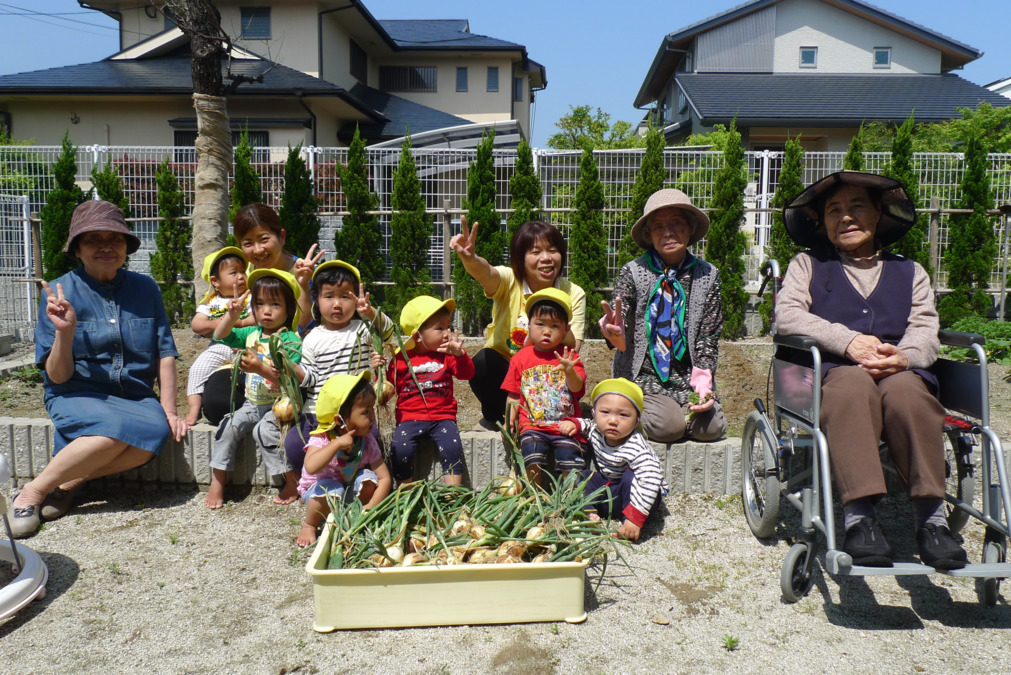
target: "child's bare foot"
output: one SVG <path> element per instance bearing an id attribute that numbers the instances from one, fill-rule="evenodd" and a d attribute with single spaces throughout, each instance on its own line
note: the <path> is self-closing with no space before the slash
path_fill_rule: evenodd
<path id="1" fill-rule="evenodd" d="M 285 485 L 277 496 L 273 500 L 274 504 L 285 505 L 290 504 L 298 500 L 297 483 L 286 476 Z"/>
<path id="2" fill-rule="evenodd" d="M 214 510 L 222 508 L 223 504 L 223 497 L 226 474 L 225 470 L 217 469 L 212 469 L 212 476 L 207 495 L 205 499 L 205 506 L 210 509 Z"/>
<path id="3" fill-rule="evenodd" d="M 588 517 L 591 522 L 592 521 L 596 522 L 601 520 L 601 518 L 598 513 L 594 512 L 592 512 L 588 514 Z"/>
<path id="4" fill-rule="evenodd" d="M 298 546 L 304 548 L 311 545 L 317 541 L 317 527 L 304 522 L 303 523 L 296 541 Z"/>

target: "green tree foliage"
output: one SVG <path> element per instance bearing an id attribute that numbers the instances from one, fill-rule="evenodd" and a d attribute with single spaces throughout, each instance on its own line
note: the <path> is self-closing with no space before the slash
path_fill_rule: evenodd
<path id="1" fill-rule="evenodd" d="M 61 152 L 52 168 L 55 186 L 49 193 L 40 213 L 42 224 L 41 230 L 43 267 L 43 276 L 48 282 L 78 267 L 77 261 L 63 254 L 62 250 L 67 241 L 71 219 L 74 211 L 79 204 L 88 199 L 88 195 L 75 183 L 77 170 L 76 155 L 76 147 L 71 144 L 68 131 L 63 137 Z"/>
<path id="2" fill-rule="evenodd" d="M 565 150 L 580 150 L 588 146 L 594 149 L 624 149 L 644 146 L 644 139 L 638 135 L 632 124 L 624 121 L 618 121 L 611 123 L 609 114 L 604 112 L 598 107 L 595 111 L 588 105 L 570 106 L 570 111 L 554 124 L 560 130 L 548 138 L 547 144 L 549 148 Z"/>
<path id="3" fill-rule="evenodd" d="M 194 312 L 193 286 L 179 282 L 192 280 L 194 276 L 191 253 L 192 229 L 190 222 L 179 219 L 185 212 L 184 198 L 167 157 L 156 171 L 158 214 L 163 219 L 155 238 L 156 250 L 150 257 L 151 274 L 161 287 L 162 297 L 169 322 L 174 325 L 187 323 Z"/>
<path id="4" fill-rule="evenodd" d="M 262 197 L 259 174 L 252 169 L 251 162 L 253 149 L 247 132 L 245 130 L 240 136 L 240 141 L 234 152 L 234 177 L 231 190 L 231 206 L 229 212 L 229 222 L 233 221 L 238 210 L 244 206 L 262 201 Z"/>
<path id="5" fill-rule="evenodd" d="M 401 308 L 410 300 L 420 295 L 430 295 L 432 291 L 428 261 L 428 256 L 433 228 L 431 215 L 426 212 L 426 205 L 412 152 L 411 137 L 407 135 L 402 146 L 398 166 L 394 174 L 393 192 L 391 197 L 392 207 L 390 250 L 392 267 L 391 278 L 395 285 L 389 288 L 386 295 L 385 311 L 391 316 L 399 316 Z"/>
<path id="6" fill-rule="evenodd" d="M 510 179 L 510 208 L 514 210 L 507 219 L 507 240 L 511 241 L 519 227 L 526 222 L 543 218 L 539 208 L 542 197 L 542 190 L 540 181 L 534 170 L 532 150 L 524 138 L 518 145 L 515 170 Z"/>
<path id="7" fill-rule="evenodd" d="M 0 165 L 0 194 L 28 195 L 32 201 L 39 201 L 41 197 L 40 193 L 49 179 L 50 167 L 39 154 L 15 149 L 18 147 L 35 145 L 33 140 L 17 140 L 0 128 L 0 147 L 2 151 Z"/>
<path id="8" fill-rule="evenodd" d="M 379 253 L 382 241 L 378 217 L 368 212 L 378 210 L 379 198 L 369 187 L 369 171 L 365 142 L 357 129 L 349 147 L 347 164 L 338 171 L 345 197 L 348 215 L 344 216 L 341 228 L 335 235 L 334 241 L 337 258 L 350 262 L 359 268 L 363 283 L 367 284 L 381 279 L 385 268 L 385 261 Z"/>
<path id="9" fill-rule="evenodd" d="M 494 129 L 484 136 L 477 148 L 475 161 L 469 166 L 467 196 L 464 206 L 467 211 L 466 217 L 469 225 L 479 224 L 475 252 L 494 266 L 502 263 L 505 240 L 500 217 L 495 210 L 495 199 L 496 195 L 493 151 L 494 143 Z M 491 301 L 485 297 L 481 285 L 468 274 L 461 263 L 457 262 L 452 275 L 456 284 L 454 295 L 462 326 L 466 334 L 478 335 L 491 320 Z"/>
<path id="10" fill-rule="evenodd" d="M 781 274 L 785 274 L 788 264 L 803 248 L 792 240 L 786 230 L 782 209 L 804 190 L 803 173 L 804 150 L 799 137 L 795 139 L 786 139 L 783 162 L 776 191 L 770 203 L 771 208 L 776 209 L 772 214 L 769 243 L 766 249 L 766 256 L 778 262 Z M 773 306 L 771 287 L 767 287 L 766 293 L 762 299 L 759 310 L 763 326 L 763 333 L 770 330 Z"/>
<path id="11" fill-rule="evenodd" d="M 594 289 L 608 285 L 609 279 L 607 261 L 607 235 L 603 224 L 604 190 L 599 178 L 598 166 L 591 149 L 585 148 L 582 153 L 575 199 L 575 211 L 569 237 L 569 279 L 586 292 L 586 325 L 588 334 L 597 336 L 597 322 L 602 314 L 601 304 L 602 294 Z"/>
<path id="12" fill-rule="evenodd" d="M 914 116 L 912 112 L 895 134 L 891 149 L 891 161 L 884 173 L 902 183 L 915 208 L 919 210 L 922 206 L 919 197 L 919 182 L 917 173 L 913 167 L 913 146 L 912 139 L 914 128 Z M 920 214 L 910 231 L 901 239 L 892 246 L 893 251 L 922 265 L 929 275 L 933 276 L 933 271 L 927 239 L 929 224 L 929 214 Z"/>
<path id="13" fill-rule="evenodd" d="M 858 131 L 851 140 L 848 150 L 843 161 L 843 169 L 854 171 L 863 171 L 864 162 L 863 158 L 864 125 L 861 125 Z"/>
<path id="14" fill-rule="evenodd" d="M 132 218 L 132 213 L 128 199 L 125 193 L 122 179 L 118 171 L 111 161 L 103 169 L 93 168 L 91 176 L 93 185 L 99 198 L 119 206 L 126 218 Z M 132 227 L 132 223 L 128 223 Z"/>
<path id="15" fill-rule="evenodd" d="M 744 287 L 746 238 L 741 229 L 745 215 L 743 197 L 747 182 L 747 168 L 735 120 L 731 123 L 724 158 L 724 164 L 717 175 L 712 203 L 711 224 L 706 240 L 705 259 L 719 270 L 721 281 L 721 296 L 724 321 L 723 336 L 728 339 L 734 339 L 744 334 L 744 319 L 748 295 Z"/>
<path id="16" fill-rule="evenodd" d="M 938 311 L 942 327 L 946 327 L 970 315 L 986 316 L 993 304 L 986 293 L 996 252 L 993 222 L 986 212 L 994 207 L 994 198 L 988 173 L 988 157 L 979 135 L 973 134 L 968 139 L 965 151 L 965 171 L 960 188 L 961 198 L 957 208 L 971 209 L 973 213 L 952 215 L 949 230 L 949 245 L 944 254 L 944 264 L 949 273 L 948 285 L 952 290 L 939 304 Z"/>
<path id="17" fill-rule="evenodd" d="M 320 224 L 316 212 L 318 208 L 318 201 L 315 195 L 312 177 L 301 155 L 301 142 L 293 148 L 289 146 L 284 172 L 284 186 L 279 213 L 280 222 L 286 233 L 287 248 L 298 255 L 306 255 L 312 245 L 319 245 L 319 234 Z"/>
<path id="18" fill-rule="evenodd" d="M 631 199 L 629 203 L 630 211 L 624 233 L 619 243 L 616 265 L 619 268 L 628 262 L 638 257 L 642 253 L 631 237 L 632 225 L 642 216 L 648 198 L 657 191 L 663 188 L 667 175 L 664 166 L 664 152 L 666 141 L 660 129 L 651 126 L 647 131 L 645 137 L 645 151 L 632 188 Z"/>

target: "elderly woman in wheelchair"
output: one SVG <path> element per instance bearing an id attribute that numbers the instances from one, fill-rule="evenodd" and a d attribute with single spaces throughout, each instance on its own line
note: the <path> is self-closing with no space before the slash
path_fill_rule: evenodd
<path id="1" fill-rule="evenodd" d="M 854 565 L 891 568 L 895 556 L 875 515 L 875 502 L 887 493 L 878 444 L 883 439 L 912 500 L 920 560 L 935 569 L 951 570 L 965 567 L 968 556 L 951 534 L 945 516 L 944 409 L 936 397 L 938 381 L 928 369 L 939 355 L 938 322 L 929 276 L 920 265 L 882 249 L 902 237 L 915 222 L 915 209 L 899 182 L 877 175 L 845 171 L 833 174 L 811 185 L 783 211 L 787 230 L 796 242 L 811 249 L 791 261 L 777 303 L 777 330 L 784 335 L 806 335 L 814 338 L 822 354 L 821 429 L 827 440 L 831 469 L 842 501 L 845 531 L 843 551 L 851 556 Z"/>

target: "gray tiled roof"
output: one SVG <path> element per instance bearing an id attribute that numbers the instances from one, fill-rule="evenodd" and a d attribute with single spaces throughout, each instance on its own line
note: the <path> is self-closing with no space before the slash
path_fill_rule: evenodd
<path id="1" fill-rule="evenodd" d="M 166 57 L 130 60 L 109 60 L 9 75 L 0 76 L 0 94 L 64 95 L 69 94 L 113 95 L 119 94 L 187 95 L 193 92 L 190 59 L 188 54 L 176 53 Z M 288 95 L 300 89 L 306 96 L 346 96 L 347 92 L 341 87 L 277 63 L 268 72 L 268 64 L 262 60 L 232 60 L 231 67 L 233 73 L 253 77 L 265 72 L 263 83 L 243 83 L 231 96 L 249 96 Z"/>
<path id="2" fill-rule="evenodd" d="M 362 135 L 374 142 L 403 136 L 407 128 L 412 134 L 461 125 L 470 125 L 471 121 L 405 99 L 361 84 L 357 84 L 350 90 L 352 95 L 384 116 L 387 121 L 372 123 L 363 123 L 360 127 Z M 350 138 L 354 132 L 354 123 L 341 131 L 341 137 L 346 134 Z"/>
<path id="3" fill-rule="evenodd" d="M 877 120 L 902 122 L 913 110 L 917 121 L 940 121 L 960 116 L 957 107 L 975 108 L 983 101 L 998 107 L 1011 106 L 1011 100 L 954 75 L 824 74 L 746 74 L 712 73 L 707 74 L 677 74 L 676 81 L 705 125 L 726 122 L 736 115 L 739 123 L 751 126 L 793 124 L 846 124 Z"/>
<path id="4" fill-rule="evenodd" d="M 379 23 L 398 47 L 402 49 L 434 49 L 499 50 L 524 50 L 523 46 L 518 44 L 490 37 L 469 33 L 469 22 L 464 19 L 449 19 L 447 20 L 380 20 Z"/>

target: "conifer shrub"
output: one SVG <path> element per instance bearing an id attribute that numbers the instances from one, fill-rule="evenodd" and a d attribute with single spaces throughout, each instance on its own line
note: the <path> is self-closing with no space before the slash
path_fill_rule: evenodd
<path id="1" fill-rule="evenodd" d="M 50 281 L 76 268 L 77 261 L 61 252 L 67 241 L 71 220 L 76 207 L 90 197 L 76 183 L 76 147 L 71 145 L 68 132 L 63 136 L 61 151 L 52 168 L 55 186 L 47 195 L 45 205 L 40 210 L 42 255 L 43 263 L 43 279 Z"/>
<path id="2" fill-rule="evenodd" d="M 391 197 L 392 208 L 390 245 L 391 267 L 390 277 L 395 284 L 387 289 L 384 311 L 391 317 L 398 317 L 403 306 L 414 297 L 432 294 L 428 256 L 431 245 L 431 237 L 433 229 L 432 216 L 426 212 L 426 204 L 412 151 L 411 139 L 409 133 L 403 142 L 397 168 L 394 173 L 393 191 Z"/>
<path id="3" fill-rule="evenodd" d="M 158 211 L 159 217 L 163 218 L 155 237 L 156 251 L 150 256 L 150 268 L 152 276 L 159 283 L 166 312 L 169 322 L 174 325 L 187 323 L 195 311 L 193 285 L 180 283 L 194 278 L 191 249 L 192 237 L 192 227 L 191 222 L 179 219 L 185 212 L 184 196 L 179 187 L 178 181 L 167 158 L 159 166 L 156 174 Z"/>
<path id="4" fill-rule="evenodd" d="M 590 148 L 584 148 L 581 157 L 579 175 L 575 198 L 575 211 L 568 241 L 569 279 L 583 289 L 586 295 L 586 324 L 587 336 L 600 337 L 597 322 L 602 314 L 601 304 L 602 294 L 594 289 L 608 285 L 607 246 L 607 235 L 603 224 L 604 190 L 599 178 L 598 165 Z"/>

